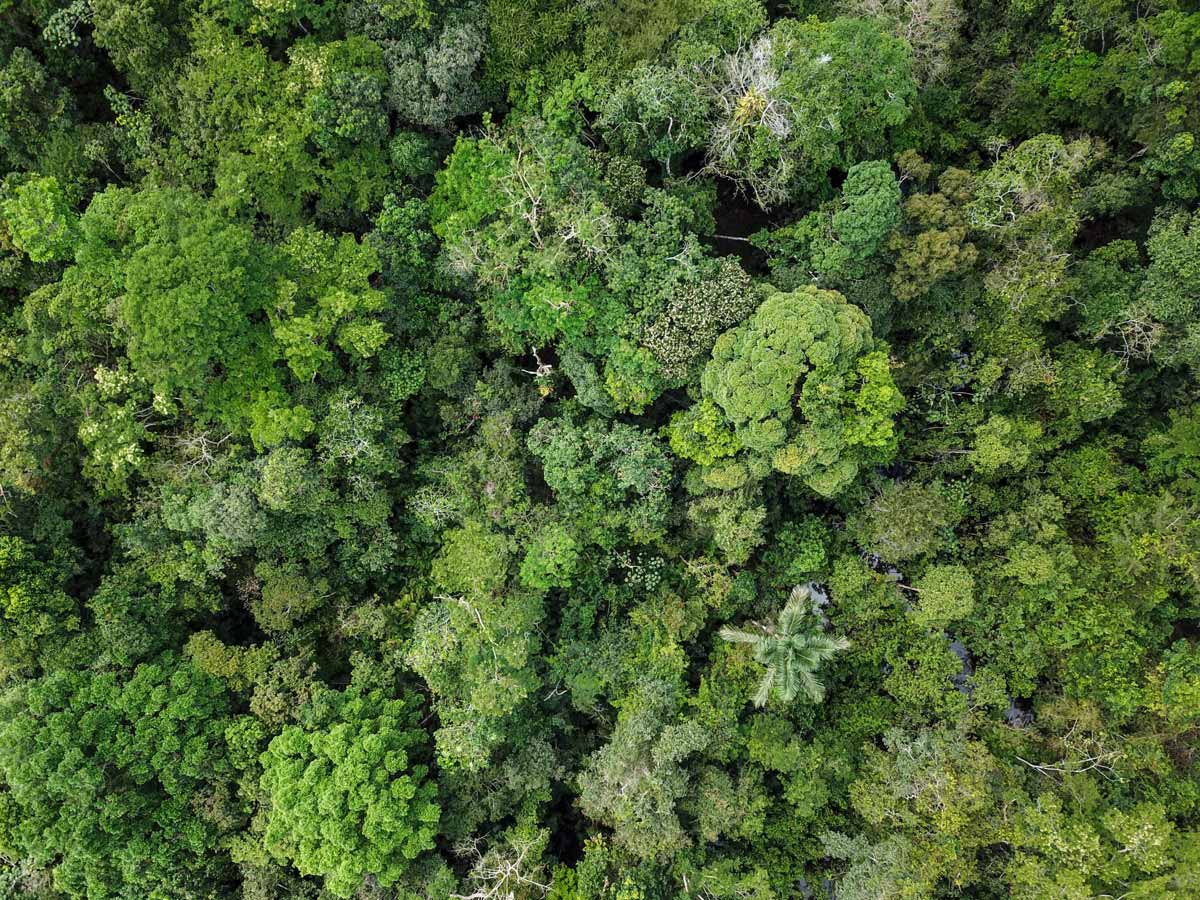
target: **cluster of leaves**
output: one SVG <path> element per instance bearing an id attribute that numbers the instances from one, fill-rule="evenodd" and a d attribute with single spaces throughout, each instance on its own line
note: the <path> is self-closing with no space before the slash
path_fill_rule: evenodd
<path id="1" fill-rule="evenodd" d="M 0 0 L 0 895 L 15 900 L 447 900 L 726 900 L 1116 897 L 1188 900 L 1200 894 L 1200 15 L 1191 3 L 680 0 Z"/>
<path id="2" fill-rule="evenodd" d="M 410 765 L 410 751 L 423 743 L 423 732 L 412 725 L 413 709 L 402 701 L 385 699 L 377 692 L 366 694 L 356 690 L 335 694 L 325 710 L 320 699 L 313 703 L 329 724 L 314 730 L 291 724 L 274 737 L 262 757 L 261 787 L 268 800 L 265 842 L 272 855 L 286 863 L 293 863 L 302 875 L 321 875 L 330 892 L 348 898 L 369 874 L 385 887 L 397 882 L 410 860 L 432 847 L 439 814 L 435 787 L 425 779 L 427 768 L 422 765 Z"/>

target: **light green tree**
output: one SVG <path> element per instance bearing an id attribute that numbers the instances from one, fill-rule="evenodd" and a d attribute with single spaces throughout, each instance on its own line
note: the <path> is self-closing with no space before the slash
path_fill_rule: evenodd
<path id="1" fill-rule="evenodd" d="M 56 178 L 39 176 L 17 187 L 12 196 L 0 205 L 0 211 L 7 223 L 15 245 L 27 253 L 33 262 L 43 262 L 67 259 L 73 250 L 78 220 Z"/>
<path id="2" fill-rule="evenodd" d="M 720 631 L 721 638 L 731 642 L 748 644 L 753 647 L 755 659 L 767 667 L 753 699 L 756 706 L 764 707 L 773 693 L 785 704 L 793 702 L 801 692 L 813 703 L 822 702 L 826 689 L 815 673 L 821 664 L 833 658 L 836 653 L 849 648 L 850 642 L 846 639 L 805 630 L 805 620 L 810 611 L 810 589 L 805 586 L 796 586 L 792 591 L 783 609 L 774 623 L 757 624 L 751 630 L 725 626 Z"/>
<path id="3" fill-rule="evenodd" d="M 959 620 L 969 615 L 974 607 L 975 582 L 971 572 L 964 566 L 957 564 L 933 565 L 919 578 L 914 588 L 918 595 L 919 603 L 913 615 L 919 623 L 933 627 L 943 627 L 951 622 Z"/>
<path id="4" fill-rule="evenodd" d="M 434 783 L 426 780 L 427 767 L 410 762 L 426 733 L 414 724 L 412 705 L 353 687 L 346 692 L 319 699 L 323 710 L 309 726 L 290 726 L 272 740 L 261 760 L 264 769 L 260 785 L 267 798 L 265 845 L 277 860 L 294 864 L 303 875 L 323 875 L 327 889 L 337 897 L 350 897 L 369 874 L 387 888 L 402 876 L 409 862 L 432 847 L 440 815 Z"/>
<path id="5" fill-rule="evenodd" d="M 825 496 L 836 496 L 852 482 L 863 464 L 887 462 L 895 452 L 897 439 L 892 418 L 905 403 L 893 380 L 886 351 L 874 344 L 869 317 L 837 292 L 805 286 L 794 291 L 770 293 L 746 323 L 721 335 L 701 379 L 704 396 L 719 405 L 744 448 L 767 459 L 775 470 L 801 478 L 808 488 Z"/>

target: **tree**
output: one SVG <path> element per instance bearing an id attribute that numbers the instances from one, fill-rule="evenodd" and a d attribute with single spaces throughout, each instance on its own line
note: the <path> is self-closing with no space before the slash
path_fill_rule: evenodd
<path id="1" fill-rule="evenodd" d="M 894 726 L 883 733 L 884 752 L 873 742 L 863 748 L 864 761 L 849 792 L 854 809 L 872 828 L 851 843 L 867 844 L 871 839 L 880 840 L 870 857 L 860 852 L 836 854 L 856 861 L 847 877 L 861 891 L 874 879 L 876 890 L 884 889 L 891 877 L 905 883 L 933 885 L 943 879 L 968 880 L 977 856 L 1008 812 L 1005 801 L 1019 793 L 1004 794 L 1004 769 L 981 742 L 947 729 L 928 728 L 911 735 Z M 878 875 L 863 864 L 877 852 L 883 865 Z M 914 891 L 896 896 L 922 896 Z M 856 890 L 850 896 L 869 896 Z"/>
<path id="2" fill-rule="evenodd" d="M 814 18 L 806 20 L 782 19 L 747 48 L 725 57 L 713 77 L 716 95 L 714 124 L 709 142 L 709 161 L 719 173 L 743 182 L 763 208 L 781 204 L 793 190 L 818 192 L 830 168 L 848 168 L 857 162 L 881 155 L 889 132 L 907 121 L 916 93 L 907 46 L 871 20 L 843 18 L 822 22 Z"/>
<path id="3" fill-rule="evenodd" d="M 965 511 L 959 493 L 943 483 L 908 480 L 897 482 L 885 482 L 871 498 L 860 507 L 849 524 L 856 541 L 864 550 L 894 564 L 936 552 L 947 544 Z"/>
<path id="4" fill-rule="evenodd" d="M 900 220 L 900 186 L 888 163 L 880 160 L 855 164 L 848 171 L 838 199 L 805 216 L 794 224 L 755 236 L 755 242 L 768 250 L 774 277 L 785 275 L 790 268 L 800 270 L 792 277 L 796 283 L 805 283 L 816 277 L 824 285 L 839 285 L 866 275 L 870 261 L 883 247 L 886 240 Z"/>
<path id="5" fill-rule="evenodd" d="M 262 788 L 267 803 L 264 843 L 275 859 L 294 864 L 302 874 L 322 876 L 329 891 L 339 897 L 351 897 L 367 876 L 374 876 L 386 888 L 400 879 L 410 861 L 432 847 L 440 814 L 434 785 L 426 779 L 428 767 L 413 760 L 419 758 L 425 732 L 415 726 L 413 703 L 352 687 L 346 691 L 320 697 L 304 725 L 290 725 L 274 738 L 262 756 Z"/>
<path id="6" fill-rule="evenodd" d="M 347 234 L 335 238 L 311 227 L 303 227 L 292 232 L 280 247 L 284 271 L 276 282 L 274 304 L 268 312 L 273 334 L 292 373 L 299 381 L 312 381 L 322 370 L 328 371 L 335 360 L 333 348 L 339 349 L 354 359 L 365 360 L 375 355 L 389 339 L 383 323 L 373 315 L 383 309 L 385 297 L 371 286 L 372 275 L 379 269 L 379 259 L 371 249 Z"/>
<path id="7" fill-rule="evenodd" d="M 648 158 L 659 162 L 669 174 L 679 158 L 704 145 L 711 98 L 697 89 L 687 70 L 653 65 L 639 66 L 626 78 L 620 80 L 614 90 L 608 93 L 601 105 L 601 115 L 597 123 L 609 146 L 617 152 L 638 158 Z"/>
<path id="8" fill-rule="evenodd" d="M 444 127 L 454 119 L 476 113 L 482 106 L 480 69 L 487 46 L 487 16 L 479 3 L 450 6 L 433 27 L 422 30 L 409 27 L 394 28 L 381 40 L 389 82 L 388 103 L 403 120 L 427 127 Z M 369 31 L 376 31 L 378 19 L 367 19 Z M 368 8 L 393 4 L 364 4 Z"/>
<path id="9" fill-rule="evenodd" d="M 1168 366 L 1200 366 L 1200 308 L 1195 299 L 1200 282 L 1200 229 L 1193 214 L 1169 211 L 1158 214 L 1152 224 L 1146 245 L 1150 262 L 1135 305 L 1127 315 L 1147 324 L 1153 343 L 1151 351 L 1155 359 Z"/>
<path id="10" fill-rule="evenodd" d="M 67 201 L 56 179 L 52 176 L 33 179 L 18 186 L 11 197 L 0 206 L 15 244 L 35 262 L 42 262 L 67 259 L 74 248 L 77 217 Z"/>
<path id="11" fill-rule="evenodd" d="M 145 413 L 133 414 L 142 399 L 161 420 L 183 419 L 245 435 L 265 447 L 312 432 L 314 411 L 289 397 L 290 389 L 321 376 L 335 382 L 343 376 L 337 352 L 358 363 L 375 356 L 389 336 L 378 318 L 385 296 L 369 284 L 380 263 L 375 253 L 348 234 L 335 238 L 308 226 L 293 230 L 279 248 L 257 240 L 251 229 L 225 217 L 212 203 L 186 191 L 152 188 L 142 191 L 114 188 L 96 196 L 80 220 L 76 262 L 47 296 L 52 334 L 87 327 L 95 330 L 87 338 L 93 383 L 80 392 L 104 411 L 81 427 L 89 443 L 136 447 L 150 436 Z M 294 383 L 276 363 L 285 361 Z"/>
<path id="12" fill-rule="evenodd" d="M 745 324 L 720 336 L 702 376 L 703 394 L 721 408 L 743 447 L 767 457 L 776 470 L 800 477 L 810 489 L 832 497 L 847 487 L 863 464 L 888 460 L 897 444 L 892 417 L 904 403 L 892 379 L 886 354 L 875 346 L 868 317 L 838 293 L 807 287 L 789 293 L 771 292 Z"/>
<path id="13" fill-rule="evenodd" d="M 945 279 L 967 273 L 979 258 L 976 246 L 967 240 L 971 231 L 963 208 L 972 196 L 974 180 L 970 173 L 959 169 L 949 168 L 939 176 L 936 192 L 913 191 L 903 202 L 902 225 L 888 240 L 888 249 L 896 254 L 895 268 L 890 284 L 895 297 L 903 301 L 914 300 L 924 295 Z M 914 171 L 928 170 L 929 166 L 913 154 L 901 155 L 900 164 L 907 178 L 913 177 Z"/>
<path id="14" fill-rule="evenodd" d="M 481 139 L 459 139 L 444 168 L 438 174 L 430 200 L 431 228 L 445 244 L 451 267 L 458 274 L 491 290 L 479 297 L 487 322 L 512 351 L 560 340 L 565 345 L 591 350 L 597 320 L 618 313 L 600 279 L 596 264 L 608 256 L 618 232 L 618 220 L 606 200 L 601 159 L 576 138 L 583 124 L 573 115 L 564 122 L 549 122 L 534 114 L 507 119 L 504 131 L 491 130 Z"/>
<path id="15" fill-rule="evenodd" d="M 694 461 L 704 466 L 710 466 L 719 459 L 735 455 L 741 448 L 741 443 L 722 415 L 716 404 L 706 398 L 685 411 L 675 413 L 666 431 L 671 448 L 679 457 Z"/>
<path id="16" fill-rule="evenodd" d="M 1159 347 L 1167 325 L 1155 319 L 1150 310 L 1137 308 L 1135 296 L 1145 277 L 1138 246 L 1132 241 L 1116 240 L 1095 249 L 1079 265 L 1071 287 L 1080 300 L 1080 330 L 1091 340 L 1115 343 L 1115 351 L 1128 362 L 1149 360 Z"/>
<path id="17" fill-rule="evenodd" d="M 605 423 L 596 419 L 581 423 L 565 418 L 541 420 L 531 429 L 528 439 L 529 450 L 542 461 L 544 479 L 554 492 L 559 510 L 588 541 L 612 547 L 621 535 L 636 543 L 648 543 L 662 536 L 668 511 L 671 468 L 665 449 L 651 434 L 624 423 Z"/>
<path id="18" fill-rule="evenodd" d="M 485 768 L 492 754 L 519 719 L 518 713 L 539 683 L 534 665 L 540 642 L 538 626 L 544 614 L 540 584 L 531 570 L 534 587 L 522 589 L 510 581 L 513 542 L 508 536 L 475 519 L 468 519 L 462 527 L 447 530 L 431 573 L 440 594 L 419 612 L 406 656 L 409 664 L 427 681 L 441 723 L 436 735 L 439 764 L 445 769 L 473 773 Z"/>
<path id="19" fill-rule="evenodd" d="M 642 342 L 653 354 L 658 363 L 659 372 L 668 383 L 679 383 L 694 377 L 721 332 L 736 325 L 752 312 L 760 298 L 743 268 L 727 256 L 711 267 L 712 274 L 697 280 L 688 280 L 673 286 L 664 311 L 644 329 Z"/>
<path id="20" fill-rule="evenodd" d="M 211 193 L 220 209 L 252 217 L 261 213 L 288 229 L 305 223 L 311 205 L 319 218 L 347 226 L 386 195 L 388 118 L 384 95 L 387 78 L 379 45 L 356 34 L 344 40 L 301 40 L 288 46 L 285 60 L 273 58 L 266 46 L 234 31 L 215 15 L 198 17 L 190 37 L 190 51 L 179 64 L 177 76 L 159 82 L 145 105 L 155 118 L 173 125 L 162 141 L 151 141 L 139 164 L 169 173 L 169 182 Z M 328 5 L 311 3 L 310 8 L 320 10 Z"/>
<path id="21" fill-rule="evenodd" d="M 747 562 L 755 549 L 763 542 L 767 512 L 760 493 L 755 486 L 746 484 L 750 477 L 734 466 L 735 482 L 730 489 L 704 493 L 687 505 L 687 516 L 702 532 L 711 535 L 711 540 L 729 565 L 740 566 Z"/>
<path id="22" fill-rule="evenodd" d="M 378 145 L 387 137 L 388 121 L 383 105 L 383 78 L 365 64 L 336 72 L 308 97 L 308 111 L 313 124 L 313 139 L 323 150 L 336 152 L 340 145 Z"/>
<path id="23" fill-rule="evenodd" d="M 974 578 L 968 569 L 961 565 L 951 564 L 930 566 L 913 585 L 919 603 L 914 615 L 918 622 L 934 627 L 942 627 L 969 615 L 975 604 L 974 592 L 975 586 Z"/>
<path id="24" fill-rule="evenodd" d="M 587 815 L 613 828 L 616 841 L 639 859 L 667 858 L 690 842 L 674 807 L 687 794 L 690 778 L 684 764 L 688 757 L 706 747 L 710 738 L 698 722 L 678 717 L 679 698 L 677 688 L 666 681 L 646 679 L 625 699 L 617 724 L 608 741 L 586 761 L 579 775 L 580 805 Z"/>
<path id="25" fill-rule="evenodd" d="M 7 803 L 15 818 L 5 823 L 4 844 L 53 871 L 55 886 L 69 897 L 108 900 L 137 896 L 195 898 L 210 897 L 229 875 L 230 861 L 222 846 L 222 832 L 240 821 L 238 810 L 229 808 L 228 780 L 232 775 L 223 734 L 233 721 L 220 683 L 177 655 L 168 653 L 130 672 L 59 671 L 16 687 L 5 695 L 0 738 L 0 773 L 8 789 Z"/>
<path id="26" fill-rule="evenodd" d="M 811 594 L 808 586 L 796 586 L 792 591 L 774 623 L 756 624 L 756 629 L 748 630 L 725 626 L 719 632 L 724 640 L 752 645 L 755 660 L 767 666 L 753 699 L 756 706 L 764 707 L 773 694 L 784 704 L 791 704 L 801 692 L 813 703 L 820 703 L 825 697 L 825 688 L 815 674 L 821 663 L 829 660 L 838 652 L 848 649 L 851 643 L 845 639 L 804 631 L 806 616 L 811 615 Z"/>
<path id="27" fill-rule="evenodd" d="M 88 0 L 96 44 L 104 49 L 140 90 L 153 84 L 166 72 L 170 72 L 186 45 L 186 24 L 198 5 L 194 2 L 172 3 L 161 0 L 134 3 L 129 0 Z"/>
<path id="28" fill-rule="evenodd" d="M 1119 886 L 1147 896 L 1183 898 L 1195 881 L 1189 857 L 1177 855 L 1187 844 L 1178 840 L 1161 804 L 1148 801 L 1120 809 L 1090 800 L 1077 804 L 1053 794 L 1042 794 L 1022 812 L 1014 827 L 1015 856 L 1004 874 L 1016 897 L 1031 898 L 1051 892 L 1070 897 L 1094 896 Z"/>
<path id="29" fill-rule="evenodd" d="M 826 259 L 821 264 L 821 269 L 833 275 L 856 276 L 862 274 L 864 263 L 878 251 L 899 219 L 900 186 L 890 166 L 881 160 L 855 164 L 849 169 L 841 190 L 841 205 L 832 213 L 831 224 L 836 243 L 841 249 L 829 248 L 824 255 Z"/>
<path id="30" fill-rule="evenodd" d="M 41 650 L 61 640 L 80 625 L 75 600 L 62 590 L 63 573 L 55 565 L 48 565 L 39 560 L 28 542 L 17 536 L 0 535 L 0 680 L 33 667 Z"/>
<path id="31" fill-rule="evenodd" d="M 965 17 L 958 0 L 853 0 L 849 10 L 864 17 L 877 19 L 888 25 L 894 35 L 908 44 L 912 57 L 914 78 L 921 87 L 942 81 L 952 60 L 951 53 L 959 38 L 959 32 Z"/>
<path id="32" fill-rule="evenodd" d="M 1045 322 L 1061 312 L 1063 299 L 1062 287 L 1070 259 L 1069 246 L 1081 222 L 1076 201 L 1080 188 L 1080 177 L 1096 160 L 1100 152 L 1092 140 L 1080 139 L 1067 143 L 1057 136 L 1042 133 L 1001 154 L 994 164 L 976 178 L 972 186 L 973 198 L 966 208 L 968 223 L 996 247 L 995 260 L 984 280 L 991 301 L 1004 310 L 1004 332 L 1022 322 Z"/>
<path id="33" fill-rule="evenodd" d="M 829 856 L 850 862 L 848 868 L 837 881 L 838 896 L 850 900 L 876 900 L 880 897 L 891 897 L 915 900 L 927 896 L 934 888 L 937 873 L 930 874 L 924 871 L 917 851 L 905 836 L 894 834 L 872 844 L 863 834 L 852 837 L 840 832 L 827 832 L 821 835 L 822 847 Z"/>
<path id="34" fill-rule="evenodd" d="M 529 545 L 529 549 L 521 565 L 520 577 L 523 584 L 536 590 L 547 590 L 555 586 L 569 587 L 577 563 L 578 547 L 569 530 L 560 524 L 550 524 L 540 529 Z"/>
<path id="35" fill-rule="evenodd" d="M 8 55 L 0 69 L 0 158 L 6 171 L 18 169 L 36 169 L 52 137 L 74 119 L 74 99 L 71 93 L 59 85 L 28 47 L 18 46 Z"/>
<path id="36" fill-rule="evenodd" d="M 331 10 L 323 9 L 321 4 L 312 0 L 239 0 L 232 3 L 224 4 L 220 11 L 230 22 L 254 35 L 279 39 L 289 28 L 302 26 L 306 21 L 314 30 L 327 26 Z"/>
<path id="37" fill-rule="evenodd" d="M 535 828 L 527 822 L 520 822 L 485 849 L 476 841 L 459 847 L 457 852 L 471 862 L 471 869 L 466 877 L 472 892 L 450 894 L 450 900 L 494 900 L 544 897 L 549 887 L 550 876 L 546 872 L 542 859 L 549 837 L 549 830 Z"/>

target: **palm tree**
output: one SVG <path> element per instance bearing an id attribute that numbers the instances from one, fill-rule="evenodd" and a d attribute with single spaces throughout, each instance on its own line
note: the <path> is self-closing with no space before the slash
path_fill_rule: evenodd
<path id="1" fill-rule="evenodd" d="M 773 691 L 785 703 L 792 703 L 801 689 L 814 704 L 824 698 L 824 687 L 815 674 L 821 663 L 850 646 L 850 642 L 844 638 L 801 630 L 805 616 L 810 610 L 808 586 L 795 586 L 775 624 L 764 625 L 754 622 L 755 631 L 724 626 L 719 635 L 727 641 L 754 645 L 754 658 L 767 667 L 753 700 L 756 706 L 764 707 Z"/>

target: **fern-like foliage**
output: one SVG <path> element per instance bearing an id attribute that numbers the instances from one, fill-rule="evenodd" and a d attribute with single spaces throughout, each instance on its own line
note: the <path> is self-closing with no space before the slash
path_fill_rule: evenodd
<path id="1" fill-rule="evenodd" d="M 754 623 L 751 629 L 743 629 L 726 626 L 720 630 L 721 637 L 728 641 L 752 645 L 755 659 L 767 667 L 753 699 L 756 706 L 764 707 L 773 693 L 784 703 L 792 703 L 801 692 L 814 704 L 824 699 L 825 687 L 815 675 L 821 664 L 851 645 L 847 639 L 804 630 L 804 620 L 810 613 L 810 592 L 807 586 L 795 586 L 775 623 Z"/>

